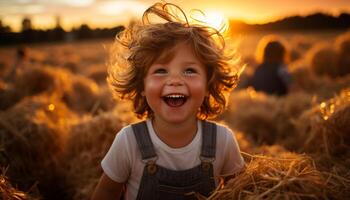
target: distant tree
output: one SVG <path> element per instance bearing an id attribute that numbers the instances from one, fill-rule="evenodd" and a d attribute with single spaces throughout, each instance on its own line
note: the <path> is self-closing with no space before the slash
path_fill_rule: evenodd
<path id="1" fill-rule="evenodd" d="M 78 38 L 83 39 L 90 38 L 92 35 L 92 31 L 90 27 L 86 24 L 82 24 L 78 30 L 77 29 L 78 33 Z"/>
<path id="2" fill-rule="evenodd" d="M 11 28 L 8 26 L 4 26 L 1 19 L 0 20 L 0 33 L 7 33 L 11 32 Z"/>
<path id="3" fill-rule="evenodd" d="M 348 13 L 343 13 L 341 14 L 340 14 L 338 18 L 339 18 L 340 28 L 349 28 L 350 26 L 350 14 Z"/>
<path id="4" fill-rule="evenodd" d="M 22 33 L 23 31 L 32 30 L 32 26 L 31 19 L 27 17 L 25 17 L 22 21 Z"/>
<path id="5" fill-rule="evenodd" d="M 56 18 L 56 25 L 54 29 L 53 30 L 53 40 L 63 40 L 65 37 L 65 32 L 61 25 L 60 21 L 60 17 L 58 15 Z"/>
<path id="6" fill-rule="evenodd" d="M 25 17 L 24 19 L 23 17 L 22 23 L 21 40 L 21 42 L 27 43 L 28 42 L 33 42 L 37 41 L 37 39 L 35 31 L 32 26 L 32 23 L 30 18 L 29 17 Z"/>

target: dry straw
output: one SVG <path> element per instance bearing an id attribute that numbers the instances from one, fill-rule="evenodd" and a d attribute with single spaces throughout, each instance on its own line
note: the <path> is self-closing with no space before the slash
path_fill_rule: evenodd
<path id="1" fill-rule="evenodd" d="M 257 92 L 250 88 L 232 93 L 229 107 L 222 117 L 230 127 L 236 130 L 244 132 L 249 137 L 257 144 L 273 144 L 292 136 L 295 130 L 293 124 L 293 120 L 297 119 L 304 110 L 311 107 L 312 97 L 305 93 L 293 93 L 285 97 L 281 98 L 270 96 Z"/>
<path id="2" fill-rule="evenodd" d="M 338 193 L 344 188 L 349 189 L 350 180 L 334 176 L 336 175 L 326 176 L 316 169 L 312 159 L 307 156 L 290 153 L 282 153 L 277 157 L 271 157 L 245 154 L 250 160 L 244 171 L 238 174 L 225 185 L 221 188 L 219 188 L 207 199 L 212 200 L 221 199 L 222 200 L 229 199 L 344 199 L 346 194 L 347 193 Z"/>
<path id="3" fill-rule="evenodd" d="M 28 194 L 17 189 L 12 186 L 7 177 L 1 174 L 0 177 L 0 198 L 3 200 L 37 200 L 40 198 L 36 198 L 32 197 Z"/>
<path id="4" fill-rule="evenodd" d="M 350 126 L 350 90 L 348 89 L 342 92 L 337 96 L 327 101 L 322 102 L 318 105 L 307 111 L 296 121 L 297 131 L 296 145 L 303 144 L 304 151 L 311 153 L 318 153 L 325 154 L 329 157 L 340 157 L 349 154 L 350 146 L 350 138 L 349 134 Z"/>

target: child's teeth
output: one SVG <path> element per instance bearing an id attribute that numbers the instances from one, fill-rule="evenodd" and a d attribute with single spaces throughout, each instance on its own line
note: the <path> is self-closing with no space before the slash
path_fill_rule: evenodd
<path id="1" fill-rule="evenodd" d="M 166 97 L 173 98 L 183 98 L 185 96 L 183 95 L 169 95 Z"/>
<path id="2" fill-rule="evenodd" d="M 183 105 L 186 101 L 186 96 L 181 94 L 169 94 L 164 97 L 164 100 L 167 104 L 168 105 L 172 107 L 178 107 Z"/>

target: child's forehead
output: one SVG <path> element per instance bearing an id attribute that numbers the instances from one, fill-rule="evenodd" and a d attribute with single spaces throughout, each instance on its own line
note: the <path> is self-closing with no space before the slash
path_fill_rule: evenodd
<path id="1" fill-rule="evenodd" d="M 162 64 L 167 63 L 173 59 L 176 53 L 177 53 L 184 50 L 184 48 L 189 48 L 195 57 L 196 55 L 193 46 L 190 42 L 186 41 L 179 41 L 175 43 L 175 45 L 165 48 L 162 50 L 159 56 L 155 61 L 154 63 L 158 63 Z"/>

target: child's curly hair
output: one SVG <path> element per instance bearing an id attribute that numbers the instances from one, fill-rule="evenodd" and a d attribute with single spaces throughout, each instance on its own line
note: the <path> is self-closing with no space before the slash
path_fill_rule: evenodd
<path id="1" fill-rule="evenodd" d="M 111 50 L 111 54 L 109 68 L 108 81 L 113 90 L 120 98 L 132 100 L 135 111 L 139 118 L 145 117 L 152 117 L 153 112 L 148 105 L 145 97 L 141 95 L 144 88 L 144 79 L 149 68 L 158 57 L 165 51 L 174 47 L 177 43 L 185 41 L 191 45 L 196 55 L 206 68 L 208 84 L 207 82 L 208 95 L 205 98 L 197 115 L 198 119 L 203 119 L 215 117 L 223 111 L 227 102 L 227 94 L 236 86 L 238 79 L 238 73 L 234 70 L 233 65 L 234 57 L 225 50 L 225 44 L 223 36 L 215 29 L 210 27 L 197 24 L 189 24 L 185 14 L 178 6 L 168 3 L 156 3 L 145 11 L 142 20 L 142 26 L 136 23 L 117 35 L 116 41 Z M 149 17 L 152 13 L 166 21 L 165 23 L 151 23 Z M 174 13 L 174 9 L 178 9 L 184 15 L 184 20 Z"/>

